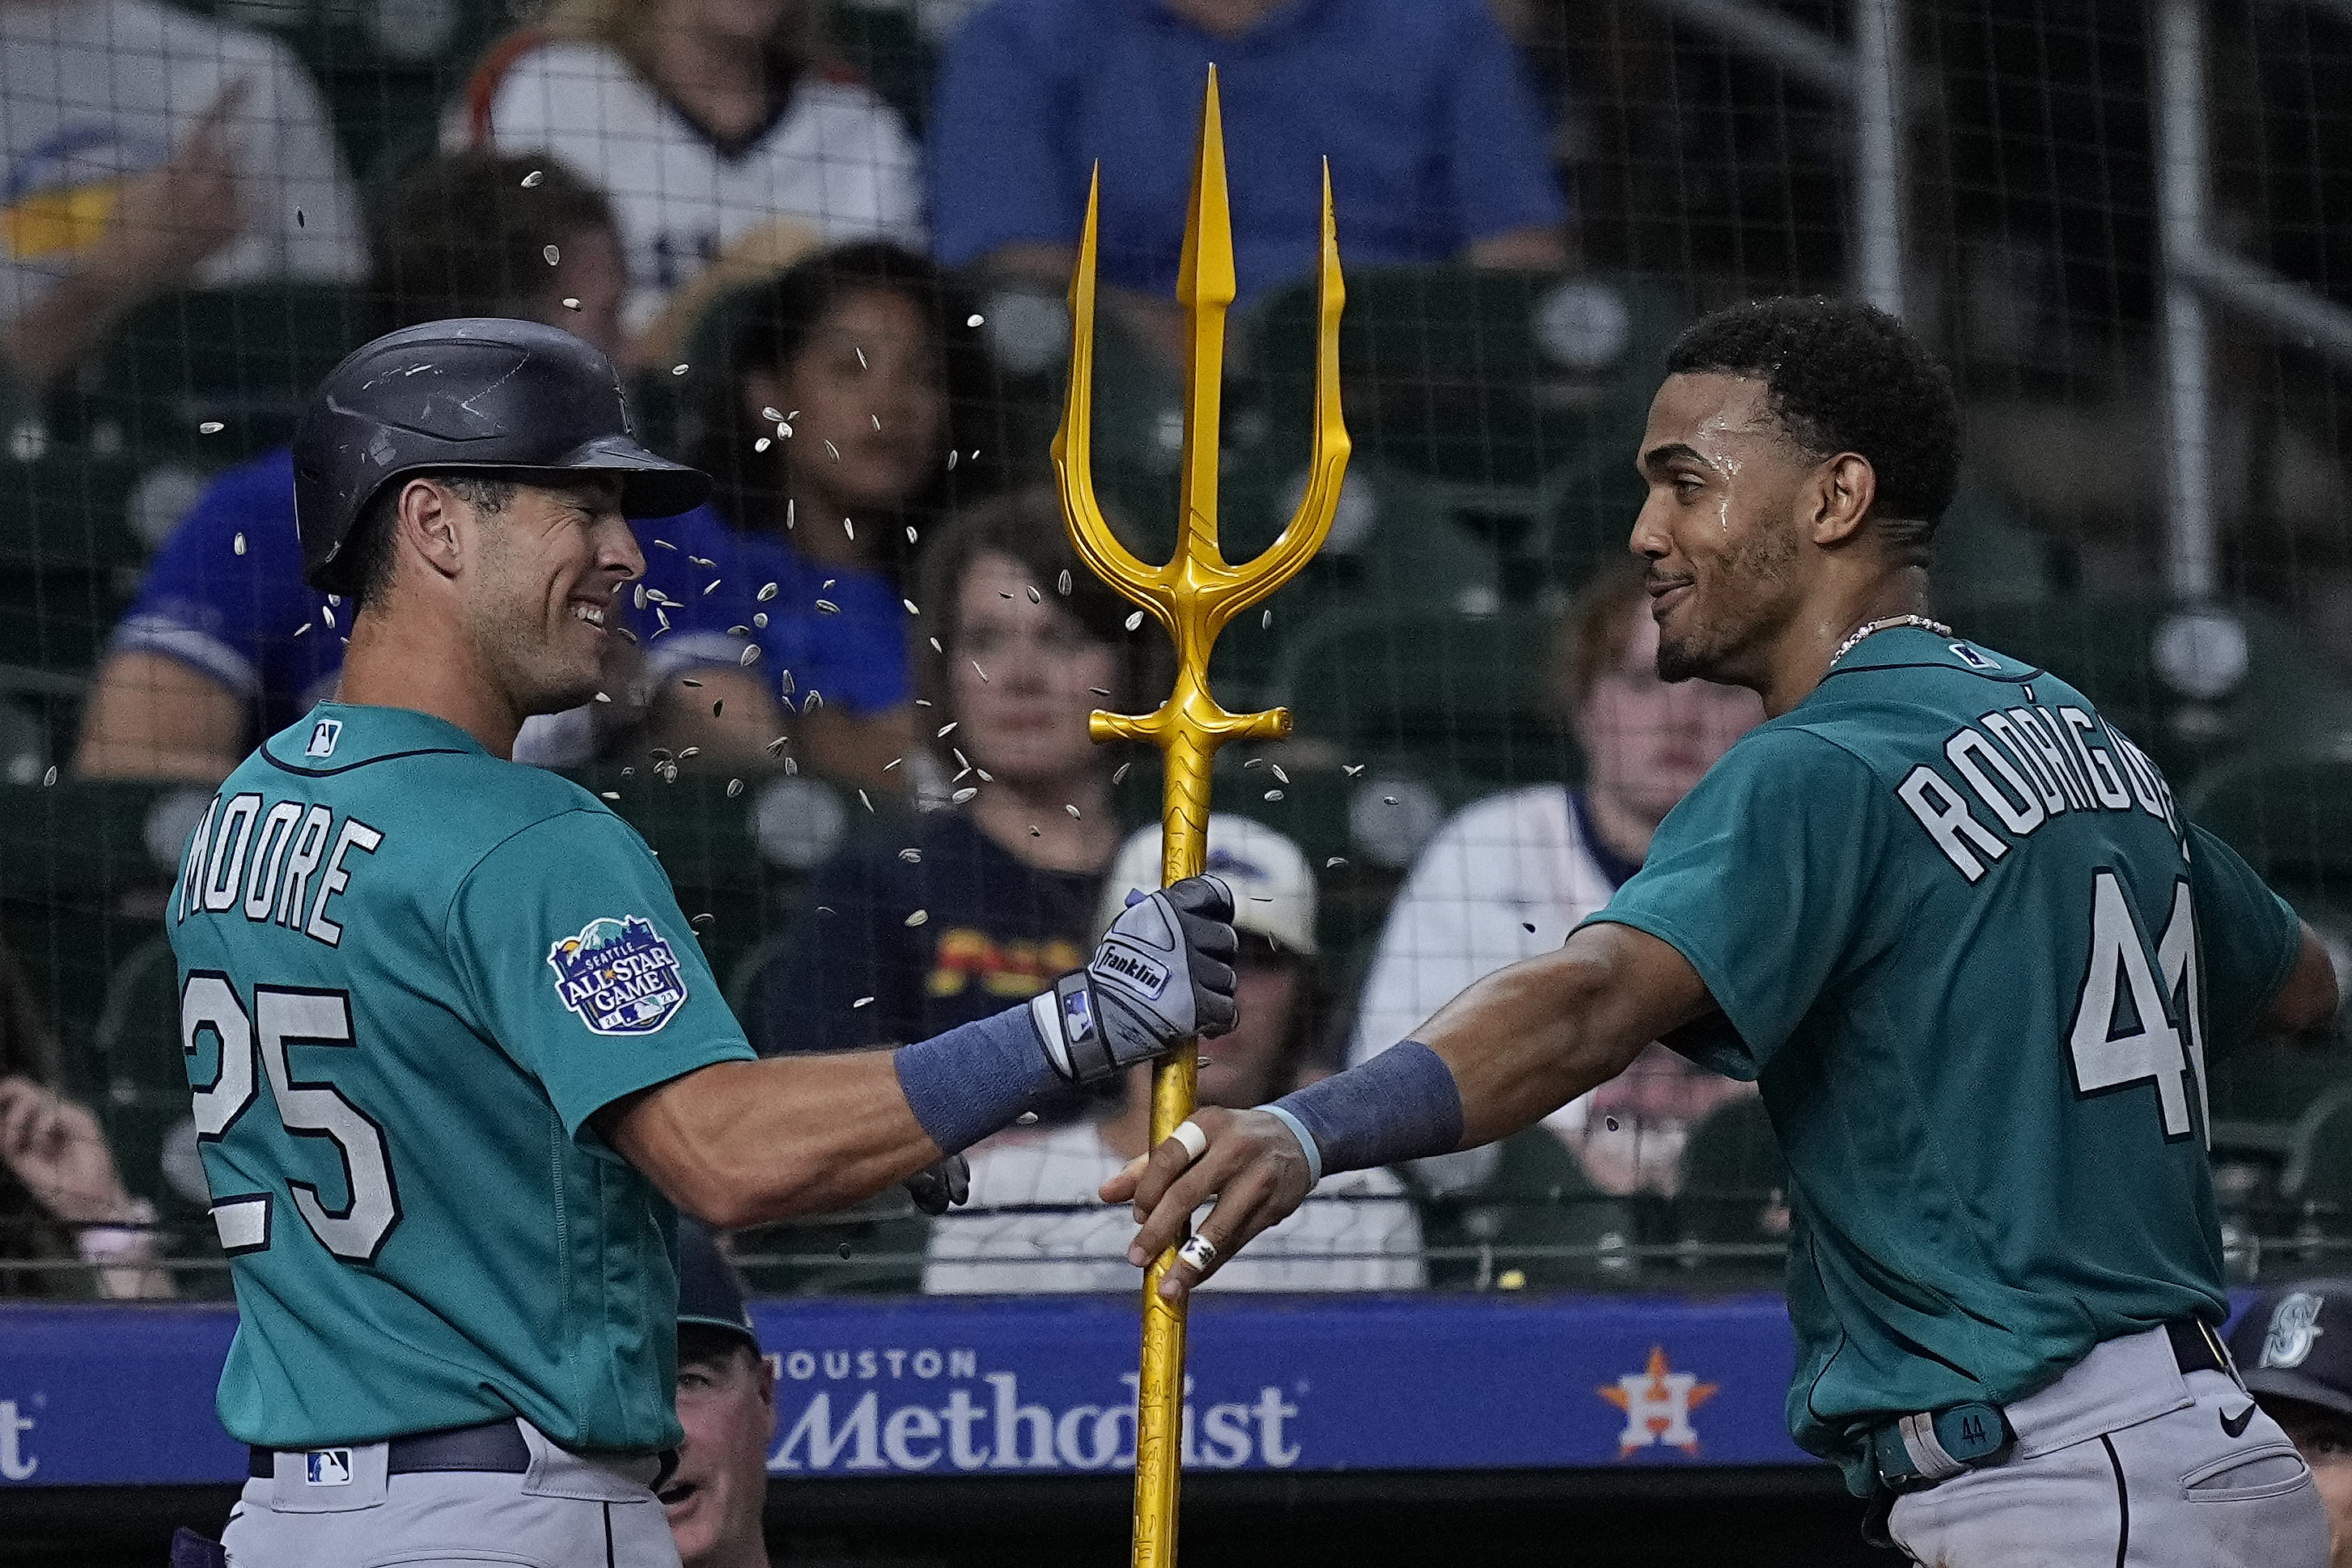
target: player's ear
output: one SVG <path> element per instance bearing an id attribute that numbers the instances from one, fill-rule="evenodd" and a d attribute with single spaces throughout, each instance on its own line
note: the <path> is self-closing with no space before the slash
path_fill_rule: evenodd
<path id="1" fill-rule="evenodd" d="M 1812 543 L 1830 549 L 1845 543 L 1858 535 L 1875 499 L 1875 475 L 1867 458 L 1850 451 L 1832 457 L 1816 467 L 1804 493 L 1805 522 Z"/>
<path id="2" fill-rule="evenodd" d="M 421 478 L 409 479 L 403 487 L 394 513 L 394 551 L 417 555 L 439 576 L 449 577 L 457 574 L 462 556 L 457 511 L 453 494 L 433 479 Z"/>

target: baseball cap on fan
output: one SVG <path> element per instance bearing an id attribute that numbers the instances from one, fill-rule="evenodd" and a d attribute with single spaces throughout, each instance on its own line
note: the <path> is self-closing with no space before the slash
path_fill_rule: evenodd
<path id="1" fill-rule="evenodd" d="M 1317 888 L 1306 857 L 1296 843 L 1279 832 L 1252 819 L 1231 814 L 1214 814 L 1208 818 L 1206 872 L 1225 880 L 1234 899 L 1234 925 L 1241 932 L 1255 934 L 1297 955 L 1316 954 Z M 1106 882 L 1097 926 L 1106 930 L 1122 910 L 1128 890 L 1155 889 L 1161 885 L 1162 829 L 1155 825 L 1137 831 L 1123 845 Z"/>
<path id="2" fill-rule="evenodd" d="M 2257 1296 L 2228 1336 L 2229 1348 L 2249 1391 L 2257 1395 L 2293 1400 L 2352 1416 L 2352 1276 L 2313 1279 L 2265 1290 Z"/>
<path id="3" fill-rule="evenodd" d="M 744 1340 L 756 1355 L 761 1352 L 760 1343 L 746 1305 L 742 1285 L 731 1264 L 724 1258 L 709 1230 L 682 1215 L 678 1222 L 678 1322 L 680 1327 L 698 1326 L 730 1331 Z"/>

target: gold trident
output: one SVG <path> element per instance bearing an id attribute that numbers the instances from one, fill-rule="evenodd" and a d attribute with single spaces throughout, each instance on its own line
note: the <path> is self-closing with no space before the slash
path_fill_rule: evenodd
<path id="1" fill-rule="evenodd" d="M 1210 69 L 1176 296 L 1189 316 L 1181 506 L 1184 520 L 1174 557 L 1165 566 L 1147 566 L 1117 540 L 1097 506 L 1089 468 L 1099 174 L 1097 165 L 1071 293 L 1073 348 L 1065 414 L 1052 447 L 1065 516 L 1076 551 L 1099 576 L 1159 619 L 1173 639 L 1178 667 L 1171 695 L 1149 716 L 1094 712 L 1091 736 L 1148 742 L 1164 751 L 1163 882 L 1171 883 L 1203 870 L 1212 765 L 1217 747 L 1235 738 L 1285 738 L 1292 722 L 1286 708 L 1238 715 L 1223 709 L 1207 689 L 1207 672 L 1214 639 L 1235 616 L 1271 595 L 1317 552 L 1331 528 L 1350 448 L 1340 405 L 1338 333 L 1343 301 L 1328 161 L 1324 164 L 1319 269 L 1319 336 L 1309 478 L 1299 509 L 1275 542 L 1253 561 L 1235 566 L 1222 556 L 1217 521 L 1218 439 L 1225 315 L 1237 292 L 1216 75 Z M 1174 1568 L 1186 1306 L 1160 1299 L 1157 1288 L 1175 1258 L 1172 1249 L 1155 1259 L 1146 1271 L 1138 1420 L 1133 1562 L 1137 1568 Z M 1189 1043 L 1153 1068 L 1150 1146 L 1165 1142 L 1194 1110 L 1197 1059 Z"/>

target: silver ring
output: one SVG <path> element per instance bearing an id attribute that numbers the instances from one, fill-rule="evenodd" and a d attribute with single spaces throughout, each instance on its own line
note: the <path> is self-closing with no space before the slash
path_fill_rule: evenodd
<path id="1" fill-rule="evenodd" d="M 1184 1242 L 1177 1251 L 1180 1259 L 1204 1274 L 1214 1267 L 1220 1256 L 1217 1247 L 1203 1235 L 1195 1235 Z"/>

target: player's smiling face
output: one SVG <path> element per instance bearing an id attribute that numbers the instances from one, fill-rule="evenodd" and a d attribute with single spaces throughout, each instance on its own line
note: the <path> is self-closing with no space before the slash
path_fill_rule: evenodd
<path id="1" fill-rule="evenodd" d="M 1648 492 L 1632 533 L 1631 547 L 1648 562 L 1647 585 L 1659 634 L 1657 672 L 1668 681 L 1699 678 L 1748 685 L 1761 680 L 1764 650 L 1795 613 L 1803 588 L 1802 537 L 1796 512 L 1816 461 L 1790 442 L 1769 406 L 1769 388 L 1759 380 L 1716 373 L 1670 375 L 1654 400 L 1638 461 Z"/>
<path id="2" fill-rule="evenodd" d="M 619 595 L 625 584 L 642 574 L 645 563 L 633 531 L 619 511 L 621 487 L 616 479 L 596 479 L 554 487 L 520 484 L 504 510 L 475 518 L 471 531 L 472 577 L 467 605 L 467 630 L 481 666 L 523 714 L 562 711 L 589 700 L 602 687 L 604 660 L 620 613 Z"/>

